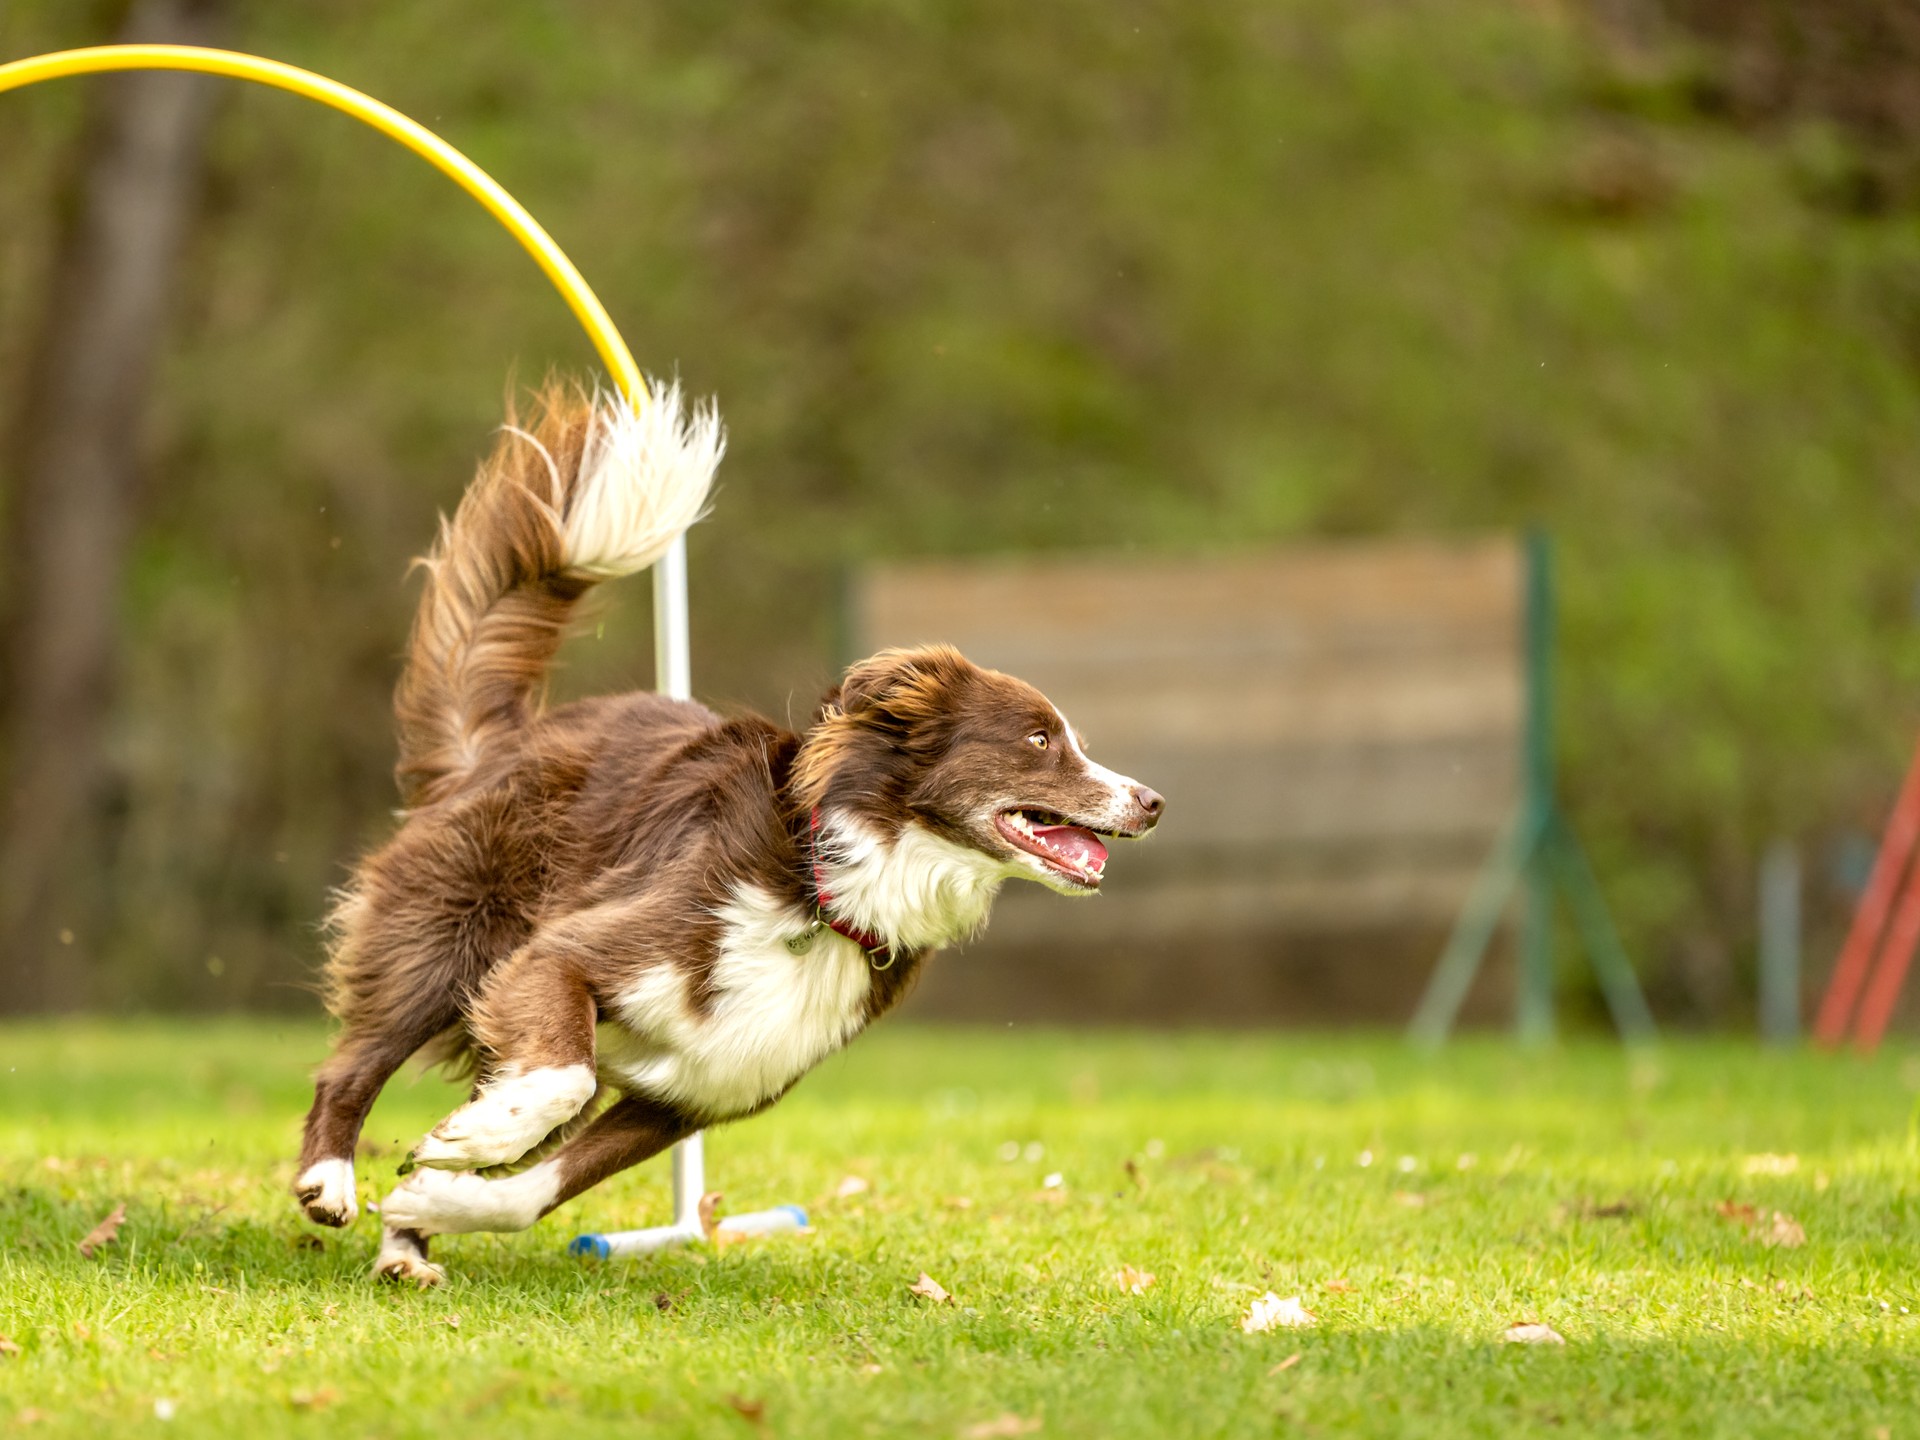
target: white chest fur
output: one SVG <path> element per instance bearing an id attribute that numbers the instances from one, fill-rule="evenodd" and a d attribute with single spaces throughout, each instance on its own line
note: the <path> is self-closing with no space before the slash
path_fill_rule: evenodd
<path id="1" fill-rule="evenodd" d="M 706 1007 L 696 1010 L 689 994 L 689 974 L 678 966 L 651 967 L 612 1007 L 615 1023 L 601 1039 L 600 1068 L 612 1084 L 682 1105 L 715 1120 L 746 1112 L 780 1093 L 819 1061 L 845 1045 L 863 1027 L 873 974 L 860 947 L 831 931 L 821 930 L 805 953 L 796 955 L 786 943 L 806 928 L 811 918 L 755 886 L 743 886 L 718 914 L 723 927 L 710 983 L 713 993 Z"/>

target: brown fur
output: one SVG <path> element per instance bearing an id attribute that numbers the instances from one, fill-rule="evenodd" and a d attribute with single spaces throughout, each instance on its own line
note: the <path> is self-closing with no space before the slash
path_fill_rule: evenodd
<path id="1" fill-rule="evenodd" d="M 424 564 L 428 576 L 397 696 L 405 821 L 392 840 L 361 862 L 335 909 L 325 992 L 342 1033 L 318 1076 L 299 1169 L 351 1155 L 363 1119 L 385 1081 L 413 1053 L 470 1057 L 479 1082 L 596 1063 L 595 1030 L 659 966 L 677 977 L 686 1025 L 702 1026 L 721 997 L 722 911 L 744 893 L 804 920 L 816 907 L 813 816 L 820 809 L 887 841 L 914 827 L 991 868 L 1013 851 L 993 820 L 1013 804 L 1074 816 L 1114 802 L 1116 778 L 1078 756 L 1055 709 L 1030 685 L 973 665 L 949 647 L 885 652 L 850 669 L 802 737 L 755 716 L 725 720 L 701 706 L 644 692 L 592 699 L 541 714 L 544 672 L 590 579 L 567 570 L 562 528 L 592 417 L 579 391 L 551 387 L 536 403 L 532 442 L 506 433 Z M 702 1126 L 762 1109 L 800 1077 L 794 1072 L 764 1092 L 712 1104 L 625 1092 L 594 1119 L 592 1102 L 526 1157 L 558 1151 L 562 1199 Z M 929 943 L 889 933 L 893 964 L 873 971 L 848 1035 L 892 1007 L 911 985 Z M 1126 817 L 1101 828 L 1141 834 L 1158 819 L 1159 797 L 1136 785 Z M 315 1185 L 300 1194 L 314 1220 L 338 1225 L 352 1216 L 321 1202 Z"/>

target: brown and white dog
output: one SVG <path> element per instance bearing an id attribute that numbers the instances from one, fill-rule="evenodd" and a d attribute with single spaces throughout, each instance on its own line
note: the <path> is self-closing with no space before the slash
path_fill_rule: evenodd
<path id="1" fill-rule="evenodd" d="M 427 579 L 396 697 L 404 820 L 396 836 L 360 864 L 335 908 L 326 995 L 342 1029 L 318 1076 L 294 1190 L 312 1221 L 342 1227 L 356 1216 L 353 1155 L 363 1121 L 386 1080 L 417 1051 L 473 1066 L 473 1096 L 418 1143 L 383 1208 L 378 1274 L 437 1283 L 426 1245 L 432 1234 L 523 1229 L 574 1195 L 699 1129 L 760 1111 L 902 997 L 927 953 L 979 929 L 1002 882 L 1025 877 L 1072 896 L 1098 890 L 1107 856 L 1101 836 L 1142 836 L 1163 810 L 1156 792 L 1092 762 L 1067 720 L 1038 690 L 941 647 L 883 652 L 851 668 L 801 735 L 754 716 L 725 720 L 701 706 L 640 692 L 540 710 L 543 678 L 576 604 L 595 582 L 647 568 L 702 511 L 723 443 L 712 411 L 685 412 L 674 388 L 641 410 L 549 385 L 525 428 L 511 422 L 424 564 Z"/>

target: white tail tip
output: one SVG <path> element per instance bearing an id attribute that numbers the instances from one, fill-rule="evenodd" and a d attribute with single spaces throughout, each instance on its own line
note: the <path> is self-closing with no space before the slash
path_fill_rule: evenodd
<path id="1" fill-rule="evenodd" d="M 617 393 L 596 399 L 593 430 L 582 459 L 580 476 L 565 515 L 565 546 L 569 570 L 600 580 L 637 573 L 656 563 L 676 538 L 701 518 L 725 445 L 724 430 L 712 403 L 686 408 L 678 383 L 654 384 L 649 399 L 637 409 Z"/>

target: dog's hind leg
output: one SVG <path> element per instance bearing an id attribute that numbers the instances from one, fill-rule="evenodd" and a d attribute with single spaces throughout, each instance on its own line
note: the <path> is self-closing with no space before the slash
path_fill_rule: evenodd
<path id="1" fill-rule="evenodd" d="M 354 1152 L 363 1123 L 382 1087 L 409 1057 L 459 1018 L 450 1000 L 445 1005 L 422 1009 L 390 1029 L 349 1028 L 316 1074 L 314 1103 L 307 1117 L 294 1192 L 309 1220 L 335 1228 L 352 1223 L 357 1211 L 354 1183 Z"/>
<path id="2" fill-rule="evenodd" d="M 516 1162 L 584 1109 L 597 1090 L 594 1058 L 597 1003 L 584 976 L 565 954 L 546 949 L 537 937 L 489 974 L 467 1017 L 475 1045 L 487 1061 L 486 1077 L 470 1101 L 447 1117 L 415 1147 L 401 1171 L 404 1175 L 416 1166 L 450 1170 L 478 1169 Z"/>
<path id="3" fill-rule="evenodd" d="M 383 1201 L 382 1216 L 387 1235 L 376 1270 L 380 1275 L 436 1282 L 423 1276 L 420 1265 L 438 1275 L 438 1267 L 425 1266 L 425 1237 L 436 1234 L 522 1230 L 579 1193 L 620 1170 L 649 1158 L 698 1129 L 695 1120 L 666 1103 L 631 1095 L 612 1105 L 553 1155 L 519 1174 L 498 1177 L 425 1169 L 416 1170 Z"/>

